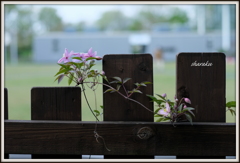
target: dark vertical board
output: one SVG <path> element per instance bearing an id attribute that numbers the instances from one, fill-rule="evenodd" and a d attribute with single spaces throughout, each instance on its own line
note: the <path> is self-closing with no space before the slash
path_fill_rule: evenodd
<path id="1" fill-rule="evenodd" d="M 33 87 L 31 91 L 31 119 L 34 120 L 54 120 L 81 121 L 81 91 L 80 87 Z M 41 155 L 33 154 L 32 157 L 34 159 L 63 159 L 61 158 L 70 159 L 77 158 L 81 159 L 83 157 L 80 155 Z"/>
<path id="2" fill-rule="evenodd" d="M 193 121 L 198 122 L 225 122 L 226 118 L 226 110 L 225 106 L 226 102 L 225 96 L 226 78 L 226 71 L 225 54 L 221 53 L 180 53 L 177 57 L 177 96 L 179 100 L 183 97 L 188 97 L 192 102 L 190 106 L 195 108 L 195 118 L 193 118 Z M 177 156 L 177 159 L 187 159 L 198 158 L 193 156 L 193 157 Z M 206 63 L 205 65 L 201 65 L 197 66 L 198 63 Z M 225 159 L 225 157 L 216 157 L 219 159 Z M 208 159 L 210 157 L 201 157 L 202 159 L 204 158 Z M 210 67 L 210 63 L 212 64 Z"/>
<path id="3" fill-rule="evenodd" d="M 6 119 L 7 121 L 8 117 L 8 92 L 7 88 L 4 88 L 4 119 Z M 4 157 L 5 159 L 9 159 L 9 154 L 4 153 Z"/>
<path id="4" fill-rule="evenodd" d="M 119 77 L 123 79 L 126 78 L 132 78 L 126 84 L 126 90 L 131 90 L 136 87 L 133 83 L 139 83 L 144 81 L 148 81 L 153 83 L 153 60 L 151 54 L 110 54 L 103 57 L 103 69 L 110 82 L 112 77 Z M 131 101 L 125 99 L 117 93 L 110 93 L 108 92 L 103 95 L 104 113 L 104 121 L 148 121 L 150 122 L 154 121 L 153 113 L 147 110 L 138 104 Z M 147 94 L 153 95 L 153 84 L 147 86 L 140 89 L 144 94 L 135 93 L 131 98 L 141 103 L 148 108 L 153 111 L 153 103 L 151 103 L 149 99 L 146 95 Z M 154 156 L 140 156 L 142 157 L 136 156 L 117 156 L 105 155 L 104 158 L 107 159 L 139 159 L 137 158 L 147 159 L 154 158 Z M 122 87 L 120 90 L 121 93 L 126 94 Z M 106 86 L 103 86 L 103 92 L 108 89 Z M 112 84 L 116 89 L 116 84 Z"/>
<path id="5" fill-rule="evenodd" d="M 7 88 L 4 88 L 4 119 L 8 119 L 8 92 Z"/>
<path id="6" fill-rule="evenodd" d="M 225 96 L 226 69 L 225 62 L 225 54 L 221 53 L 180 53 L 177 57 L 177 91 L 178 99 L 184 96 L 190 98 L 191 102 L 192 102 L 191 106 L 195 108 L 195 113 L 196 117 L 192 121 L 199 122 L 225 122 L 226 113 L 225 104 L 226 103 Z M 199 63 L 208 63 L 208 65 L 212 62 L 212 66 L 193 66 L 194 62 Z"/>
<path id="7" fill-rule="evenodd" d="M 121 54 L 109 55 L 111 54 L 103 56 L 103 69 L 106 75 L 111 82 L 111 77 L 121 77 L 122 79 L 127 78 L 132 78 L 125 84 L 127 90 L 131 90 L 136 87 L 133 83 L 139 83 L 144 81 L 148 81 L 153 82 L 153 69 L 152 56 L 149 54 Z M 108 92 L 103 95 L 104 111 L 104 121 L 147 121 L 151 122 L 154 120 L 153 113 L 145 109 L 138 104 L 131 101 L 125 99 L 117 93 L 110 93 Z M 151 110 L 153 110 L 153 104 L 146 95 L 147 94 L 153 95 L 153 85 L 151 84 L 140 89 L 144 94 L 135 93 L 131 98 L 135 99 L 144 105 Z M 120 92 L 125 94 L 125 92 L 121 87 Z M 104 86 L 103 91 L 107 90 L 108 88 Z M 116 89 L 116 85 L 112 85 L 115 87 Z"/>
<path id="8" fill-rule="evenodd" d="M 74 120 L 81 121 L 81 92 L 80 87 L 34 87 L 31 91 L 31 119 L 34 120 Z"/>

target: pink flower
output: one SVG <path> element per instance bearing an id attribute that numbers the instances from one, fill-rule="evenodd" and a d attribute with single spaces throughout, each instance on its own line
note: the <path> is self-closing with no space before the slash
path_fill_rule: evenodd
<path id="1" fill-rule="evenodd" d="M 91 48 L 87 51 L 89 52 L 84 54 L 84 58 L 88 59 L 86 58 L 93 57 L 97 59 L 95 60 L 101 60 L 102 58 L 98 56 L 97 57 L 97 52 L 96 51 L 94 52 L 93 53 L 92 48 Z"/>
<path id="2" fill-rule="evenodd" d="M 188 107 L 185 105 L 184 105 L 183 109 L 184 107 L 184 109 Z"/>
<path id="3" fill-rule="evenodd" d="M 85 58 L 85 54 L 87 53 L 76 53 L 72 54 L 76 56 L 74 57 L 80 57 L 83 61 Z M 81 62 L 81 60 L 76 59 L 72 59 L 73 62 Z"/>
<path id="4" fill-rule="evenodd" d="M 165 98 L 166 97 L 166 93 L 162 94 L 162 97 Z"/>
<path id="5" fill-rule="evenodd" d="M 101 71 L 101 75 L 105 75 L 105 72 L 103 71 Z"/>
<path id="6" fill-rule="evenodd" d="M 190 99 L 186 98 L 184 98 L 185 102 L 189 103 L 190 105 L 191 103 Z"/>
<path id="7" fill-rule="evenodd" d="M 93 53 L 92 49 L 91 47 L 88 51 L 88 53 L 85 53 L 84 56 L 86 58 L 92 57 L 96 57 L 97 53 L 96 51 L 94 52 Z"/>
<path id="8" fill-rule="evenodd" d="M 168 103 L 166 103 L 166 108 L 164 109 L 159 110 L 158 114 L 165 116 L 165 117 L 168 116 L 169 112 L 170 114 L 170 107 Z"/>
<path id="9" fill-rule="evenodd" d="M 69 62 L 70 57 L 72 56 L 74 52 L 72 51 L 69 53 L 66 47 L 65 49 L 65 53 L 64 51 L 63 57 L 58 60 L 58 63 L 64 62 L 65 63 Z"/>

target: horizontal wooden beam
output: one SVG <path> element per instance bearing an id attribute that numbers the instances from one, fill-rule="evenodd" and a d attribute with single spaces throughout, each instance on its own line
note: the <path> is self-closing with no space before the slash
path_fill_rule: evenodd
<path id="1" fill-rule="evenodd" d="M 236 156 L 236 125 L 232 123 L 203 123 L 197 122 L 192 125 L 188 123 L 176 123 L 176 128 L 170 123 L 142 122 L 97 122 L 97 133 L 104 138 L 104 141 L 99 137 L 97 142 L 94 133 L 96 122 L 60 121 L 23 120 L 19 121 L 13 120 L 4 120 L 4 153 L 26 154 L 60 154 L 83 155 L 87 154 L 96 155 L 170 155 L 193 156 Z M 110 151 L 107 150 L 103 141 L 110 150 Z"/>

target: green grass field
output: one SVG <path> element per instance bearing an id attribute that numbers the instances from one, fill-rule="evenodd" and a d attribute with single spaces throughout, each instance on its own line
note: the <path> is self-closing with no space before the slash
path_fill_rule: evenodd
<path id="1" fill-rule="evenodd" d="M 30 95 L 32 87 L 40 87 L 63 86 L 67 86 L 67 80 L 63 80 L 60 84 L 54 81 L 54 76 L 60 67 L 56 64 L 32 64 L 20 64 L 16 66 L 5 65 L 4 75 L 5 87 L 8 88 L 8 97 L 9 115 L 9 119 L 20 120 L 30 120 Z M 154 68 L 154 93 L 162 94 L 166 93 L 171 100 L 175 96 L 176 80 L 175 63 L 171 63 L 166 63 L 164 72 L 157 72 Z M 226 78 L 226 101 L 235 100 L 236 91 L 235 70 L 235 65 L 227 65 Z M 94 117 L 93 116 L 87 107 L 86 103 L 82 97 L 83 104 L 82 108 L 82 121 L 93 121 Z M 102 104 L 102 89 L 100 86 L 96 92 L 98 100 L 98 106 Z M 235 122 L 235 117 L 230 114 L 230 112 L 227 112 L 226 122 Z M 86 91 L 87 95 L 91 98 L 89 98 L 90 103 L 94 103 L 94 96 L 92 91 Z M 101 64 L 96 65 L 96 69 L 101 69 Z"/>

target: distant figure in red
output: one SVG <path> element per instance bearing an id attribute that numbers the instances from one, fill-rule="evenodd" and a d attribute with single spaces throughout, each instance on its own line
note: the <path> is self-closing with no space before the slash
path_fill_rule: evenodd
<path id="1" fill-rule="evenodd" d="M 154 60 L 157 70 L 162 71 L 164 70 L 165 65 L 164 61 L 163 54 L 162 50 L 160 48 L 158 49 L 154 52 Z"/>

